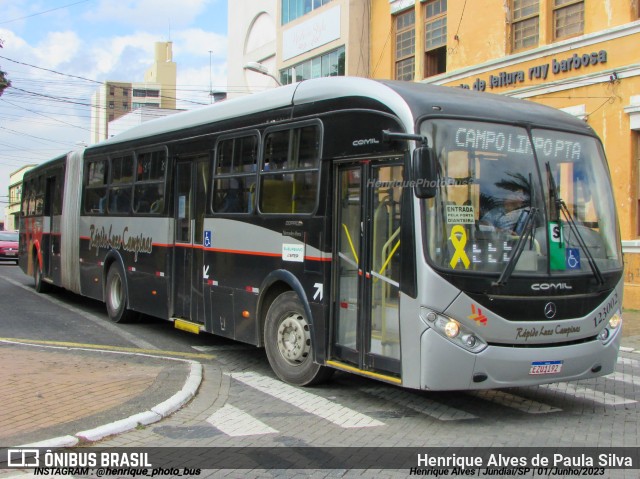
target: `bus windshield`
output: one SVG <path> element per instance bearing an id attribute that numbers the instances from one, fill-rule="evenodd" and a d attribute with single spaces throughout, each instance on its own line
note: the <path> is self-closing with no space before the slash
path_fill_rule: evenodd
<path id="1" fill-rule="evenodd" d="M 603 152 L 600 143 L 590 136 L 540 129 L 527 130 L 516 126 L 482 122 L 439 119 L 424 121 L 420 133 L 427 138 L 438 161 L 439 175 L 436 198 L 423 200 L 423 227 L 427 257 L 437 268 L 457 272 L 493 273 L 504 276 L 505 268 L 515 275 L 549 275 L 593 274 L 600 278 L 600 272 L 618 270 L 622 267 L 615 209 Z"/>

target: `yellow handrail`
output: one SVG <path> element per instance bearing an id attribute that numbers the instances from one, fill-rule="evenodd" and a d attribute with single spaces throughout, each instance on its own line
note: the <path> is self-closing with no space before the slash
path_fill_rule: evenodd
<path id="1" fill-rule="evenodd" d="M 353 255 L 356 262 L 356 263 L 360 263 L 353 243 L 348 229 L 346 224 L 342 224 L 343 227 L 348 241 Z"/>

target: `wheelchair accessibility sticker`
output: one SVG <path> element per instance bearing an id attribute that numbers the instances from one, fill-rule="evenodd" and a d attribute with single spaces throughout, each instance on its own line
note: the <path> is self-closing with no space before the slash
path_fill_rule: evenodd
<path id="1" fill-rule="evenodd" d="M 211 247 L 212 243 L 212 234 L 211 230 L 205 230 L 204 233 L 204 239 L 203 244 L 204 242 L 204 247 Z"/>
<path id="2" fill-rule="evenodd" d="M 577 270 L 581 269 L 580 258 L 580 253 L 578 248 L 566 248 L 566 265 L 567 269 L 573 270 Z"/>

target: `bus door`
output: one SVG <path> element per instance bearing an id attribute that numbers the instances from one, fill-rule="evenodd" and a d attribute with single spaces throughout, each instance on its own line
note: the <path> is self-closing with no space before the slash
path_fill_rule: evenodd
<path id="1" fill-rule="evenodd" d="M 173 316 L 177 318 L 183 318 L 196 323 L 205 324 L 205 305 L 203 293 L 204 286 L 203 227 L 207 196 L 207 181 L 209 170 L 209 158 L 207 154 L 186 160 L 181 160 L 176 163 L 175 180 L 175 209 L 174 213 L 175 229 L 173 301 Z"/>
<path id="2" fill-rule="evenodd" d="M 44 231 L 49 233 L 48 238 L 44 241 L 48 241 L 48 245 L 46 245 L 46 252 L 43 250 L 42 254 L 43 258 L 43 272 L 46 277 L 53 278 L 55 273 L 59 270 L 60 264 L 60 226 L 55 224 L 55 218 L 57 213 L 58 215 L 56 197 L 56 176 L 49 176 L 46 178 L 44 211 L 45 221 Z"/>
<path id="3" fill-rule="evenodd" d="M 366 371 L 400 374 L 399 306 L 401 197 L 403 168 L 401 158 L 390 158 L 344 163 L 336 165 L 334 190 L 336 195 L 334 210 L 336 242 L 334 250 L 333 329 L 331 354 L 332 358 Z"/>

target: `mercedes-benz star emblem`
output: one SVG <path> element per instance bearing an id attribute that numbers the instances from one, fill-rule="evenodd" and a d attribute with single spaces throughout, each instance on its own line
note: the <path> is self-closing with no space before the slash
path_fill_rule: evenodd
<path id="1" fill-rule="evenodd" d="M 556 303 L 550 302 L 545 305 L 544 310 L 544 314 L 546 318 L 550 319 L 554 318 L 557 312 L 557 308 L 555 304 Z"/>

